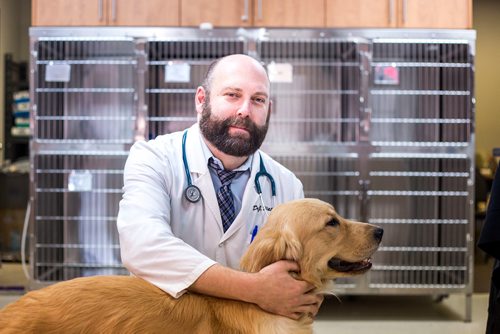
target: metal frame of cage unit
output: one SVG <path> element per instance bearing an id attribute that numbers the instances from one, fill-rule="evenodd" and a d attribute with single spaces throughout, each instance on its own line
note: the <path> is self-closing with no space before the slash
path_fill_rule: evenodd
<path id="1" fill-rule="evenodd" d="M 102 273 L 127 274 L 121 264 L 115 223 L 121 192 L 123 166 L 132 142 L 183 129 L 196 121 L 193 95 L 211 61 L 228 54 L 245 53 L 259 59 L 269 70 L 273 107 L 270 129 L 263 146 L 264 150 L 295 173 L 304 184 L 305 195 L 331 202 L 343 217 L 381 225 L 385 231 L 383 243 L 374 257 L 372 270 L 358 279 L 338 279 L 336 286 L 338 294 L 422 294 L 442 297 L 450 293 L 464 293 L 466 297 L 465 320 L 470 320 L 473 281 L 474 81 L 475 32 L 470 30 L 236 29 L 150 28 L 31 28 L 31 92 L 33 137 L 31 143 L 32 178 L 30 224 L 31 287 L 36 287 L 75 277 Z"/>

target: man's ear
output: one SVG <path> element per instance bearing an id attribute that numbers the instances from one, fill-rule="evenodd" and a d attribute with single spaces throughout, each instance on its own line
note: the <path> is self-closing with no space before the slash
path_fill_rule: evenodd
<path id="1" fill-rule="evenodd" d="M 200 116 L 203 110 L 203 106 L 207 98 L 205 89 L 203 87 L 199 86 L 197 89 L 195 96 L 195 101 L 196 111 Z"/>

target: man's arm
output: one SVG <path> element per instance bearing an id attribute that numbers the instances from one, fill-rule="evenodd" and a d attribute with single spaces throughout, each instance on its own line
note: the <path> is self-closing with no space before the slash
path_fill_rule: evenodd
<path id="1" fill-rule="evenodd" d="M 131 273 L 148 281 L 166 292 L 175 298 L 181 296 L 192 283 L 215 262 L 174 235 L 170 222 L 171 211 L 170 202 L 171 173 L 172 169 L 165 158 L 161 147 L 166 143 L 157 141 L 138 142 L 132 147 L 124 169 L 124 193 L 121 201 L 117 218 L 117 226 L 120 240 L 121 258 L 124 265 Z"/>
<path id="2" fill-rule="evenodd" d="M 318 297 L 305 293 L 312 287 L 306 283 L 295 280 L 287 272 L 298 271 L 298 266 L 292 262 L 281 261 L 264 268 L 261 272 L 252 274 L 230 269 L 216 263 L 174 236 L 168 222 L 170 213 L 167 175 L 161 175 L 162 171 L 168 170 L 158 158 L 159 154 L 148 143 L 137 143 L 132 149 L 124 171 L 125 193 L 121 202 L 117 221 L 123 262 L 130 271 L 157 286 L 176 298 L 183 294 L 186 288 L 204 294 L 254 303 L 267 311 L 296 319 L 303 313 L 316 314 L 318 307 Z M 164 255 L 176 253 L 175 257 Z M 178 261 L 180 255 L 183 261 Z"/>
<path id="3" fill-rule="evenodd" d="M 279 261 L 264 268 L 259 273 L 248 273 L 235 270 L 216 264 L 207 269 L 187 290 L 218 297 L 243 301 L 256 304 L 266 311 L 288 317 L 293 319 L 297 319 L 304 314 L 316 315 L 323 299 L 322 295 L 317 295 L 309 292 L 315 287 L 308 283 L 294 279 L 288 272 L 299 271 L 298 265 L 294 262 L 288 261 Z"/>

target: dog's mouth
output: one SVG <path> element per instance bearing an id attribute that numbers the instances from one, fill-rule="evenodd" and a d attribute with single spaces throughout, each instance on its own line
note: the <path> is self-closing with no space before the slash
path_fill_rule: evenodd
<path id="1" fill-rule="evenodd" d="M 333 258 L 329 260 L 328 264 L 329 268 L 339 272 L 357 272 L 369 270 L 372 266 L 371 260 L 370 258 L 357 262 L 350 262 L 342 260 L 335 258 Z"/>

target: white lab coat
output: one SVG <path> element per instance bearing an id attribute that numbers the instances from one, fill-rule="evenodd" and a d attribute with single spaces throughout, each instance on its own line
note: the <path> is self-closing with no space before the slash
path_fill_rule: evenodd
<path id="1" fill-rule="evenodd" d="M 198 203 L 192 203 L 185 199 L 184 192 L 188 184 L 182 157 L 182 132 L 160 136 L 148 142 L 138 142 L 132 147 L 124 171 L 124 193 L 120 206 L 117 223 L 120 239 L 122 261 L 130 272 L 147 280 L 175 297 L 179 296 L 207 269 L 216 263 L 235 268 L 239 268 L 239 260 L 251 241 L 251 234 L 257 224 L 260 228 L 267 218 L 263 211 L 259 211 L 261 203 L 254 186 L 255 175 L 260 169 L 260 154 L 255 153 L 252 163 L 251 174 L 243 195 L 241 210 L 226 233 L 223 232 L 219 208 L 211 176 L 207 166 L 207 159 L 204 155 L 199 127 L 196 123 L 188 131 L 186 143 L 186 154 L 193 184 L 201 190 L 202 198 Z M 273 176 L 276 186 L 276 204 L 303 197 L 303 188 L 301 182 L 288 170 L 264 153 L 259 151 L 267 172 Z M 270 184 L 267 178 L 261 176 L 260 181 L 265 205 L 271 208 L 273 203 Z"/>

